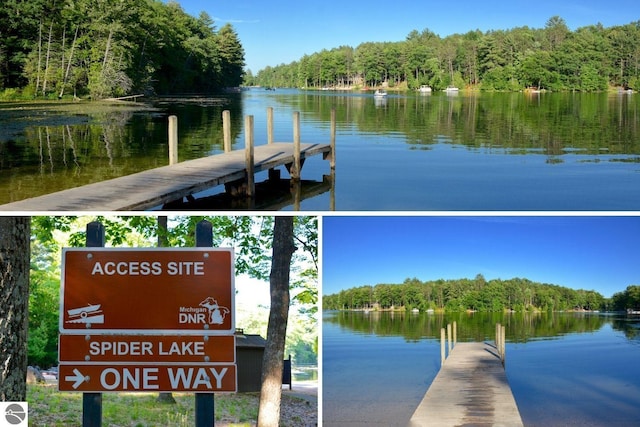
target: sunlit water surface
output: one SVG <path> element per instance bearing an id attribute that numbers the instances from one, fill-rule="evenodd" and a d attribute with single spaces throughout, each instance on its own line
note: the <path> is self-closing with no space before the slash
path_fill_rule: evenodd
<path id="1" fill-rule="evenodd" d="M 561 314 L 506 318 L 496 314 L 452 315 L 444 319 L 440 316 L 428 315 L 323 312 L 323 426 L 406 426 L 439 369 L 440 341 L 433 338 L 444 324 L 457 321 L 460 340 L 489 340 L 497 320 L 507 325 L 506 372 L 525 426 L 640 426 L 640 317 Z"/>
<path id="2" fill-rule="evenodd" d="M 482 94 L 447 96 L 438 92 L 430 96 L 390 94 L 386 100 L 376 101 L 370 93 L 254 89 L 212 98 L 177 98 L 154 100 L 150 109 L 138 110 L 131 106 L 108 109 L 82 108 L 58 111 L 50 104 L 0 104 L 0 204 L 160 166 L 167 163 L 167 116 L 178 115 L 181 161 L 222 152 L 222 110 L 231 110 L 234 149 L 244 148 L 244 115 L 254 115 L 256 145 L 266 144 L 266 109 L 274 108 L 275 141 L 293 141 L 292 112 L 300 111 L 302 142 L 329 143 L 331 109 L 336 108 L 337 126 L 336 170 L 333 190 L 302 201 L 301 210 L 640 210 L 640 100 L 639 95 L 585 94 Z M 314 156 L 304 164 L 302 179 L 320 181 L 330 173 L 328 162 Z"/>

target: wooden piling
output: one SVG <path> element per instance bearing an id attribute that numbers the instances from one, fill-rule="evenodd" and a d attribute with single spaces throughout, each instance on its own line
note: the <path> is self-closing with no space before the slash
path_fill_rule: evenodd
<path id="1" fill-rule="evenodd" d="M 497 322 L 495 332 L 495 340 L 496 350 L 501 361 L 504 366 L 506 355 L 506 327 Z"/>
<path id="2" fill-rule="evenodd" d="M 178 118 L 174 115 L 170 115 L 168 123 L 169 157 L 169 165 L 173 165 L 178 163 Z"/>
<path id="3" fill-rule="evenodd" d="M 231 152 L 232 147 L 231 140 L 231 124 L 230 111 L 225 109 L 222 113 L 223 129 L 223 148 L 225 153 Z"/>
<path id="4" fill-rule="evenodd" d="M 501 328 L 500 323 L 496 323 L 495 330 L 495 342 L 496 350 L 500 359 L 502 359 L 501 350 L 500 337 L 501 339 Z"/>
<path id="5" fill-rule="evenodd" d="M 451 324 L 447 324 L 447 334 L 448 350 L 448 354 L 450 354 L 452 350 L 452 328 Z"/>
<path id="6" fill-rule="evenodd" d="M 246 193 L 248 197 L 254 197 L 255 195 L 254 159 L 254 118 L 251 114 L 245 117 L 245 158 L 246 176 L 247 188 Z"/>
<path id="7" fill-rule="evenodd" d="M 293 112 L 293 128 L 294 158 L 294 162 L 291 168 L 290 173 L 292 179 L 296 180 L 300 180 L 301 161 L 300 152 L 300 112 Z"/>
<path id="8" fill-rule="evenodd" d="M 506 343 L 506 329 L 504 325 L 503 324 L 500 328 L 500 347 L 501 345 L 500 353 L 502 356 L 502 362 L 503 366 L 506 359 L 507 351 L 506 353 L 507 348 Z"/>
<path id="9" fill-rule="evenodd" d="M 274 126 L 273 119 L 274 121 L 273 112 L 273 107 L 268 107 L 267 110 L 267 142 L 268 144 L 272 144 L 274 142 L 274 138 L 273 134 L 274 130 Z"/>
<path id="10" fill-rule="evenodd" d="M 457 323 L 455 320 L 453 323 L 453 342 L 454 348 L 457 342 Z"/>
<path id="11" fill-rule="evenodd" d="M 331 170 L 335 170 L 336 144 L 336 111 L 333 107 L 331 111 L 330 132 L 330 141 L 331 151 L 330 166 Z"/>
<path id="12" fill-rule="evenodd" d="M 441 328 L 441 366 L 443 366 L 445 362 L 446 358 L 445 345 L 445 329 L 443 328 Z"/>

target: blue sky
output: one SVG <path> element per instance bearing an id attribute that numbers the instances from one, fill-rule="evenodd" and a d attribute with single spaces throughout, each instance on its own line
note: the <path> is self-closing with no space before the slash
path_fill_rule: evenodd
<path id="1" fill-rule="evenodd" d="M 608 297 L 632 284 L 640 284 L 640 268 L 638 244 L 640 235 L 640 217 L 546 216 L 425 216 L 388 217 L 384 216 L 354 216 L 350 217 L 326 216 L 323 220 L 322 295 L 329 295 L 351 287 L 384 283 L 401 283 L 407 278 L 415 277 L 423 281 L 441 279 L 473 278 L 480 273 L 488 280 L 497 278 L 506 279 L 517 277 L 579 289 L 595 290 Z"/>
<path id="2" fill-rule="evenodd" d="M 549 18 L 556 15 L 562 17 L 571 30 L 588 25 L 602 23 L 605 27 L 627 24 L 640 18 L 637 0 L 551 0 L 528 1 L 518 0 L 458 1 L 406 0 L 399 2 L 376 0 L 326 0 L 316 1 L 284 0 L 227 0 L 223 1 L 177 0 L 187 13 L 196 16 L 202 11 L 206 11 L 214 20 L 217 28 L 229 22 L 234 26 L 245 49 L 247 67 L 255 73 L 268 65 L 272 66 L 297 60 L 304 55 L 344 45 L 355 47 L 365 41 L 401 41 L 414 29 L 420 31 L 427 28 L 441 36 L 478 29 L 482 31 L 512 28 L 525 25 L 534 28 L 543 28 Z"/>

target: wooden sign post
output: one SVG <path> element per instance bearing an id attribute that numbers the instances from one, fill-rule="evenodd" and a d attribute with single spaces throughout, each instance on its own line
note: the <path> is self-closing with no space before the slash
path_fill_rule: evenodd
<path id="1" fill-rule="evenodd" d="M 214 392 L 237 392 L 237 382 L 235 342 L 235 303 L 233 249 L 212 248 L 212 224 L 204 220 L 196 226 L 196 248 L 104 248 L 104 227 L 97 222 L 87 225 L 87 248 L 64 248 L 62 270 L 59 354 L 59 390 L 83 392 L 83 426 L 101 426 L 101 392 L 137 391 L 158 392 L 188 391 L 196 393 L 196 426 L 212 426 L 214 421 Z"/>

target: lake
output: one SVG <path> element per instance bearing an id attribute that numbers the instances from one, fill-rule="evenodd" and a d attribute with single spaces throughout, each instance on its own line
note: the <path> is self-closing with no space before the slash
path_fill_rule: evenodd
<path id="1" fill-rule="evenodd" d="M 266 108 L 274 107 L 275 141 L 292 141 L 292 112 L 300 110 L 302 142 L 329 143 L 331 109 L 336 108 L 337 124 L 336 170 L 333 188 L 303 201 L 298 208 L 309 211 L 339 210 L 344 211 L 571 210 L 640 210 L 640 95 L 540 93 L 536 94 L 513 93 L 444 95 L 390 94 L 386 99 L 377 100 L 369 93 L 287 90 L 268 91 L 255 89 L 209 98 L 168 98 L 153 100 L 146 109 L 128 105 L 101 107 L 73 104 L 63 107 L 56 103 L 0 104 L 0 204 L 167 164 L 167 116 L 178 115 L 181 161 L 222 152 L 222 110 L 231 110 L 234 149 L 244 148 L 243 116 L 254 115 L 256 144 L 266 144 Z M 304 164 L 302 179 L 320 182 L 330 173 L 328 162 L 313 157 Z M 218 188 L 203 195 L 216 194 Z"/>
<path id="2" fill-rule="evenodd" d="M 608 314 L 557 313 L 523 314 L 484 313 L 436 315 L 403 313 L 349 312 L 324 311 L 323 316 L 322 353 L 323 388 L 322 409 L 324 426 L 405 426 L 439 370 L 440 360 L 439 329 L 456 320 L 458 327 L 458 341 L 474 341 L 493 340 L 496 321 L 506 325 L 506 373 L 525 426 L 575 425 L 586 426 L 640 426 L 640 317 Z"/>

